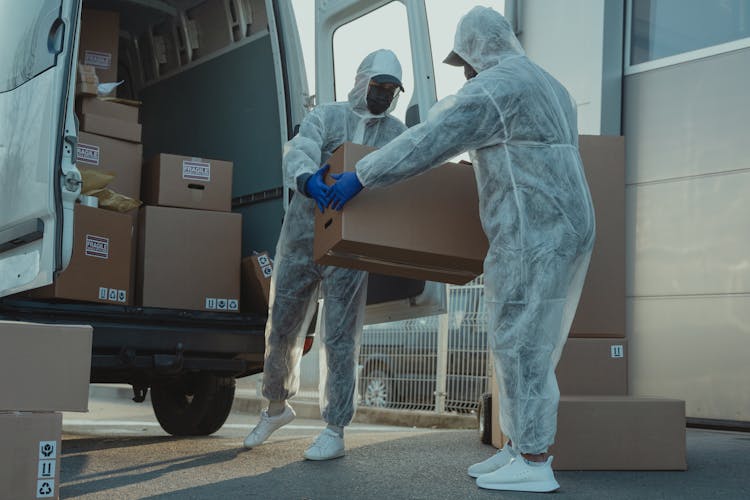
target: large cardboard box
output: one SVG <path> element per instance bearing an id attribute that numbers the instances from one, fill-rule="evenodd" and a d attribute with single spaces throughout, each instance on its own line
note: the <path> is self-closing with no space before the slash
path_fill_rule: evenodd
<path id="1" fill-rule="evenodd" d="M 627 339 L 569 338 L 566 343 L 556 370 L 557 379 L 561 395 L 628 395 L 628 374 Z"/>
<path id="2" fill-rule="evenodd" d="M 620 136 L 579 136 L 579 147 L 596 214 L 596 238 L 591 260 L 577 311 L 570 332 L 570 337 L 611 337 L 620 338 L 625 336 L 625 175 L 625 153 L 624 138 Z"/>
<path id="3" fill-rule="evenodd" d="M 138 106 L 92 97 L 81 97 L 76 102 L 76 109 L 79 120 L 80 130 L 98 135 L 140 143 L 141 139 L 141 126 L 138 122 Z"/>
<path id="4" fill-rule="evenodd" d="M 558 412 L 556 440 L 549 452 L 554 456 L 553 468 L 557 470 L 685 470 L 687 466 L 686 457 L 685 402 L 680 400 L 626 396 L 561 396 Z M 493 375 L 491 379 L 492 397 L 492 444 L 499 449 L 509 440 L 502 432 L 499 414 L 498 387 Z"/>
<path id="5" fill-rule="evenodd" d="M 79 132 L 76 156 L 76 161 L 88 167 L 98 168 L 113 173 L 115 177 L 108 187 L 112 190 L 136 200 L 140 199 L 142 154 L 142 145 L 130 142 L 85 132 Z"/>
<path id="6" fill-rule="evenodd" d="M 480 224 L 476 183 L 472 166 L 448 163 L 416 177 L 383 189 L 362 192 L 341 211 L 327 210 L 322 214 L 316 210 L 314 248 L 314 259 L 318 264 L 333 265 L 410 278 L 464 284 L 481 274 L 488 247 L 487 239 Z M 329 159 L 330 173 L 353 171 L 356 161 L 375 149 L 346 142 Z"/>
<path id="7" fill-rule="evenodd" d="M 137 285 L 139 292 L 139 304 L 143 306 L 223 312 L 238 312 L 240 295 L 241 229 L 241 214 L 164 207 L 146 206 L 141 208 L 138 221 L 139 241 Z"/>
<path id="8" fill-rule="evenodd" d="M 72 257 L 67 268 L 57 276 L 53 284 L 30 292 L 31 297 L 42 298 L 56 298 L 124 305 L 133 305 L 132 292 L 132 259 L 134 228 L 132 216 L 107 210 L 77 204 L 74 211 L 74 236 Z"/>
<path id="9" fill-rule="evenodd" d="M 36 413 L 14 412 L 0 414 L 0 487 L 0 499 L 22 500 L 44 498 L 59 498 L 59 473 L 62 460 L 61 445 L 62 417 L 61 413 Z"/>
<path id="10" fill-rule="evenodd" d="M 270 288 L 273 269 L 273 265 L 270 257 L 267 251 L 250 256 L 244 257 L 241 264 L 242 277 L 241 284 L 241 308 L 242 312 L 250 312 L 260 314 L 267 314 L 269 305 Z"/>
<path id="11" fill-rule="evenodd" d="M 119 23 L 119 16 L 117 12 L 88 9 L 83 9 L 81 17 L 81 24 L 79 46 L 79 63 L 95 67 L 98 78 L 101 83 L 117 81 Z"/>
<path id="12" fill-rule="evenodd" d="M 180 208 L 189 208 L 229 212 L 231 208 L 233 162 L 165 154 L 161 154 L 152 158 L 144 165 L 142 197 L 147 204 Z"/>
<path id="13" fill-rule="evenodd" d="M 89 389 L 92 337 L 91 326 L 35 324 L 11 321 L 0 321 L 0 411 L 87 411 Z"/>

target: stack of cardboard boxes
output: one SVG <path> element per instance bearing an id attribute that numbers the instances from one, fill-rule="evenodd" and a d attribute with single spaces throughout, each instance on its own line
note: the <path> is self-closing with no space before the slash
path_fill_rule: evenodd
<path id="1" fill-rule="evenodd" d="M 561 395 L 556 442 L 549 452 L 555 456 L 553 467 L 559 470 L 684 470 L 686 466 L 685 443 L 685 401 L 656 398 L 633 397 L 628 395 L 628 346 L 625 331 L 624 141 L 622 137 L 581 136 L 580 149 L 596 212 L 597 238 L 585 284 L 571 331 L 556 372 Z M 498 388 L 492 369 L 492 443 L 499 449 L 508 439 L 502 432 L 498 408 Z"/>
<path id="2" fill-rule="evenodd" d="M 157 155 L 144 164 L 138 103 L 115 98 L 97 96 L 97 83 L 116 82 L 119 27 L 118 13 L 85 9 L 82 14 L 76 111 L 79 121 L 76 161 L 79 167 L 113 176 L 106 188 L 139 203 L 141 199 L 148 205 L 125 213 L 77 203 L 74 212 L 74 246 L 70 264 L 52 285 L 30 293 L 32 297 L 65 299 L 123 305 L 230 312 L 240 312 L 240 296 L 241 215 L 231 213 L 232 179 L 232 162 L 164 154 Z M 268 280 L 257 275 L 248 275 L 258 286 Z"/>
<path id="3" fill-rule="evenodd" d="M 232 173 L 232 162 L 164 154 L 160 154 L 145 163 L 142 196 L 147 206 L 141 207 L 138 224 L 139 237 L 137 287 L 139 294 L 139 304 L 143 306 L 239 313 L 241 244 L 241 214 L 231 213 Z"/>
<path id="4" fill-rule="evenodd" d="M 0 321 L 0 379 L 4 387 L 0 391 L 0 497 L 21 500 L 39 498 L 59 498 L 59 480 L 62 455 L 61 451 L 62 411 L 87 411 L 91 350 L 92 331 L 90 326 L 48 325 Z"/>

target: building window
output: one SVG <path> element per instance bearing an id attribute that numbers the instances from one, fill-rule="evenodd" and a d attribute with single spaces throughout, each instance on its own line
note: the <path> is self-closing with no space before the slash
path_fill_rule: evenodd
<path id="1" fill-rule="evenodd" d="M 750 37 L 750 0 L 717 0 L 709 2 L 702 0 L 632 0 L 631 9 L 630 65 L 634 65 Z"/>

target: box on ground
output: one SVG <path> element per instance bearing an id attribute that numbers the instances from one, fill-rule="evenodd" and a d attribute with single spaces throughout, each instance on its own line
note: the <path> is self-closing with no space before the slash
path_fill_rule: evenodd
<path id="1" fill-rule="evenodd" d="M 139 143 L 141 142 L 141 126 L 138 122 L 138 106 L 102 99 L 95 97 L 81 97 L 76 102 L 76 109 L 79 120 L 80 130 L 99 135 Z"/>
<path id="2" fill-rule="evenodd" d="M 62 460 L 61 445 L 62 413 L 38 413 L 13 412 L 0 414 L 0 485 L 2 485 L 1 498 L 20 500 L 43 498 L 59 498 L 59 473 Z"/>
<path id="3" fill-rule="evenodd" d="M 628 374 L 627 339 L 569 338 L 566 343 L 556 370 L 557 379 L 561 395 L 628 395 Z"/>
<path id="4" fill-rule="evenodd" d="M 241 269 L 242 273 L 241 282 L 241 311 L 262 314 L 268 313 L 271 278 L 272 277 L 273 265 L 269 255 L 266 251 L 242 258 Z"/>
<path id="5" fill-rule="evenodd" d="M 116 192 L 134 199 L 140 200 L 142 152 L 142 145 L 130 142 L 85 132 L 79 132 L 76 155 L 76 161 L 86 166 L 98 168 L 113 173 L 115 177 L 108 187 Z"/>
<path id="6" fill-rule="evenodd" d="M 159 154 L 144 164 L 142 192 L 143 202 L 152 205 L 230 212 L 231 208 L 233 162 L 205 159 L 167 154 Z"/>
<path id="7" fill-rule="evenodd" d="M 626 396 L 562 396 L 559 405 L 555 442 L 549 451 L 554 457 L 553 468 L 557 470 L 683 470 L 687 468 L 686 457 L 685 402 L 680 400 Z M 492 395 L 492 444 L 499 449 L 509 440 L 502 432 L 499 414 L 498 387 L 493 375 L 491 379 Z"/>
<path id="8" fill-rule="evenodd" d="M 89 389 L 92 337 L 91 326 L 39 324 L 0 320 L 0 411 L 87 411 Z"/>
<path id="9" fill-rule="evenodd" d="M 448 163 L 414 178 L 395 184 L 387 189 L 365 190 L 341 211 L 327 210 L 322 214 L 316 210 L 314 249 L 314 260 L 320 264 L 347 267 L 409 278 L 464 284 L 481 274 L 488 246 L 487 239 L 480 224 L 476 183 L 473 170 L 470 166 Z M 354 170 L 355 162 L 375 149 L 346 142 L 328 160 L 331 174 Z"/>
<path id="10" fill-rule="evenodd" d="M 76 204 L 74 212 L 74 238 L 72 256 L 68 267 L 56 277 L 53 284 L 30 292 L 31 297 L 42 298 L 56 298 L 124 305 L 132 305 L 132 258 L 134 230 L 132 215 Z"/>
<path id="11" fill-rule="evenodd" d="M 239 312 L 241 244 L 241 215 L 234 213 L 147 206 L 141 208 L 138 221 L 139 239 L 137 282 L 140 305 L 150 307 L 235 312 Z"/>
<path id="12" fill-rule="evenodd" d="M 609 337 L 620 338 L 625 336 L 625 162 L 624 138 L 620 136 L 579 136 L 579 147 L 594 206 L 596 219 L 596 238 L 588 271 L 576 315 L 571 327 L 570 337 Z"/>
<path id="13" fill-rule="evenodd" d="M 79 45 L 79 62 L 86 65 L 93 66 L 101 83 L 117 81 L 119 29 L 119 16 L 118 12 L 88 9 L 83 9 L 81 17 L 81 23 Z"/>

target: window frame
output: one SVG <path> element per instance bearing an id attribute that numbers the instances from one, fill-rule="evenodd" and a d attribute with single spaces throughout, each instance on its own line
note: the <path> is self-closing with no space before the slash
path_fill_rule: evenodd
<path id="1" fill-rule="evenodd" d="M 632 22 L 633 4 L 633 0 L 626 0 L 624 61 L 623 74 L 627 76 L 697 60 L 744 49 L 750 48 L 750 37 L 743 38 L 724 43 L 690 51 L 645 62 L 631 65 Z"/>

